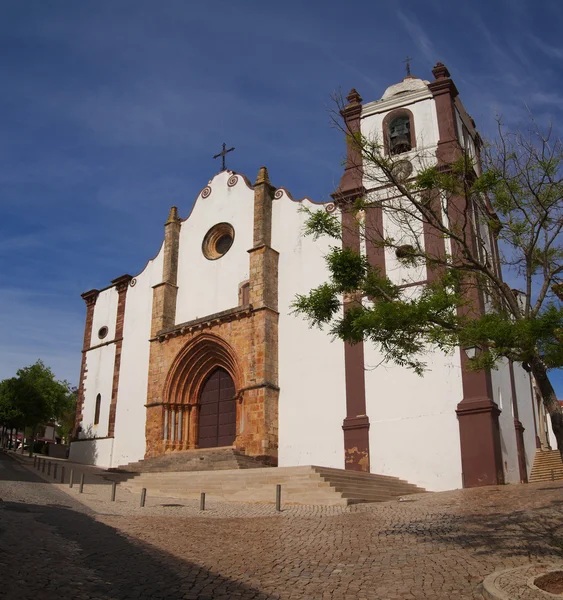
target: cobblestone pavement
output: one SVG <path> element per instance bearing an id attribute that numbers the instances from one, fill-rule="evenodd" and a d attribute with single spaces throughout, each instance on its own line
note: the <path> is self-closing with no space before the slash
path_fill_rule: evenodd
<path id="1" fill-rule="evenodd" d="M 563 483 L 494 487 L 415 496 L 399 501 L 347 507 L 286 506 L 278 515 L 272 505 L 209 503 L 209 509 L 200 514 L 196 502 L 149 497 L 147 508 L 138 508 L 138 497 L 118 488 L 118 502 L 109 502 L 109 486 L 98 479 L 87 484 L 84 492 L 49 482 L 48 478 L 0 453 L 0 583 L 0 597 L 46 600 L 58 598 L 83 599 L 169 598 L 191 600 L 255 599 L 260 600 L 331 600 L 482 599 L 480 582 L 495 570 L 522 565 L 537 559 L 560 560 L 563 556 Z"/>

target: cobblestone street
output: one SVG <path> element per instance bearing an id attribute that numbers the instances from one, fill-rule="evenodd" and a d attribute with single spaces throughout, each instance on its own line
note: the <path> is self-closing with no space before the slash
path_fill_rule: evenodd
<path id="1" fill-rule="evenodd" d="M 320 599 L 324 600 L 481 598 L 480 584 L 484 577 L 497 569 L 521 565 L 538 558 L 560 559 L 563 555 L 563 483 L 485 488 L 408 497 L 405 501 L 353 506 L 348 508 L 288 506 L 278 515 L 272 505 L 212 504 L 201 514 L 195 502 L 151 497 L 145 509 L 138 508 L 138 498 L 118 489 L 118 502 L 109 502 L 109 485 L 87 485 L 84 493 L 48 481 L 22 460 L 0 453 L 0 597 L 26 600 L 159 598 L 203 600 L 252 599 Z"/>

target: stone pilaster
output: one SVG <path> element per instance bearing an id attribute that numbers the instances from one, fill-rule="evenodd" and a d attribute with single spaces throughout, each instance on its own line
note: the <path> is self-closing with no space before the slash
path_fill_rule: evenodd
<path id="1" fill-rule="evenodd" d="M 114 437 L 119 378 L 123 338 L 123 331 L 127 291 L 132 278 L 131 275 L 126 274 L 111 281 L 115 285 L 118 295 L 118 301 L 116 318 L 115 339 L 115 352 L 111 402 L 109 412 L 108 430 L 107 437 Z"/>
<path id="2" fill-rule="evenodd" d="M 155 336 L 158 331 L 171 327 L 175 324 L 177 289 L 177 278 L 180 230 L 181 224 L 176 207 L 171 207 L 165 226 L 164 257 L 163 264 L 163 277 L 162 282 L 153 286 L 153 296 L 151 337 Z"/>
<path id="3" fill-rule="evenodd" d="M 279 398 L 278 371 L 278 252 L 271 248 L 272 214 L 272 203 L 275 190 L 269 181 L 267 168 L 261 167 L 254 188 L 254 231 L 253 248 L 249 250 L 250 269 L 249 288 L 249 301 L 253 309 L 252 323 L 253 335 L 254 371 L 243 394 L 245 422 L 244 432 L 237 438 L 237 447 L 244 449 L 249 454 L 277 459 L 278 437 L 278 402 Z"/>
<path id="4" fill-rule="evenodd" d="M 364 343 L 351 344 L 345 341 L 344 348 L 345 382 L 346 396 L 346 416 L 342 425 L 344 438 L 345 469 L 370 472 L 369 423 L 366 407 L 365 376 L 364 371 Z M 343 246 L 360 252 L 360 233 L 357 220 L 351 209 L 355 200 L 365 195 L 366 191 L 363 185 L 363 158 L 356 136 L 360 134 L 360 125 L 362 110 L 362 99 L 356 90 L 352 89 L 347 97 L 348 104 L 341 112 L 347 134 L 347 160 L 345 170 L 337 190 L 332 195 L 335 202 L 342 209 Z M 381 234 L 383 220 L 380 207 L 373 207 L 366 212 L 366 223 L 368 236 L 372 236 L 372 243 L 367 244 L 368 258 L 372 266 L 385 274 L 385 262 L 384 253 L 373 244 L 373 238 Z M 344 311 L 348 310 L 353 298 L 349 298 L 344 305 Z"/>
<path id="5" fill-rule="evenodd" d="M 149 380 L 147 404 L 146 435 L 147 445 L 146 456 L 158 454 L 161 448 L 162 432 L 162 425 L 164 410 L 161 404 L 162 385 L 165 375 L 162 371 L 164 359 L 158 343 L 154 339 L 159 331 L 173 327 L 175 323 L 177 291 L 177 277 L 181 221 L 178 215 L 177 207 L 172 206 L 165 224 L 165 232 L 162 282 L 153 286 L 153 294 L 151 328 L 151 339 L 149 365 Z"/>
<path id="6" fill-rule="evenodd" d="M 86 354 L 91 345 L 91 340 L 93 320 L 95 304 L 99 294 L 99 290 L 93 289 L 81 295 L 86 304 L 86 316 L 82 355 L 80 376 L 77 400 L 74 434 L 76 437 L 83 417 L 84 393 L 84 386 L 87 370 L 87 359 Z"/>

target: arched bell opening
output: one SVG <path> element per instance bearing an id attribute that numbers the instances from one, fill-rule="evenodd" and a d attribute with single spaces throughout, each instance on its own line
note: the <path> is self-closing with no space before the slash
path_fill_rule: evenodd
<path id="1" fill-rule="evenodd" d="M 414 125 L 414 118 L 411 111 L 403 108 L 393 111 L 386 116 L 383 121 L 383 135 L 386 154 L 391 155 L 396 155 L 408 152 L 416 147 L 416 139 Z"/>

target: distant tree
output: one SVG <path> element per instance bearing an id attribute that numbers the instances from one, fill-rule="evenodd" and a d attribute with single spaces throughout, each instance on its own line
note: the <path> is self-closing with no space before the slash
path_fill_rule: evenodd
<path id="1" fill-rule="evenodd" d="M 67 414 L 72 405 L 72 391 L 68 382 L 56 380 L 52 370 L 39 359 L 36 363 L 18 370 L 15 377 L 0 382 L 0 412 L 1 418 L 12 426 L 24 429 L 27 427 L 31 429 L 33 441 L 39 425 L 55 421 Z"/>
<path id="2" fill-rule="evenodd" d="M 57 433 L 62 439 L 64 443 L 69 443 L 75 424 L 75 419 L 77 403 L 77 398 L 78 392 L 77 388 L 72 388 L 66 399 L 66 403 L 60 416 L 57 421 Z"/>
<path id="3" fill-rule="evenodd" d="M 338 212 L 309 211 L 305 235 L 326 236 L 337 241 L 326 257 L 329 281 L 296 298 L 293 307 L 314 326 L 327 327 L 332 335 L 349 342 L 370 341 L 380 350 L 383 360 L 407 367 L 422 375 L 425 369 L 424 355 L 435 348 L 447 352 L 460 346 L 479 349 L 469 366 L 474 369 L 495 368 L 502 357 L 519 363 L 533 375 L 552 423 L 559 449 L 563 454 L 563 414 L 547 372 L 563 366 L 563 313 L 561 301 L 563 282 L 563 144 L 548 131 L 544 132 L 533 122 L 529 131 L 508 132 L 499 122 L 497 138 L 483 146 L 479 163 L 474 154 L 460 148 L 454 164 L 435 164 L 435 157 L 408 154 L 410 162 L 420 167 L 410 176 L 404 176 L 404 154 L 389 155 L 382 140 L 369 138 L 357 132 L 346 131 L 348 142 L 362 159 L 364 175 L 379 191 L 341 209 L 350 212 L 366 242 L 393 252 L 404 265 L 427 268 L 435 275 L 413 295 L 412 288 L 397 285 L 369 264 L 365 254 L 341 244 L 345 230 Z M 387 219 L 401 235 L 381 231 L 371 236 L 363 226 L 365 211 L 374 206 L 381 206 Z M 440 243 L 426 245 L 421 231 L 427 225 Z M 503 273 L 513 284 L 503 281 Z"/>

